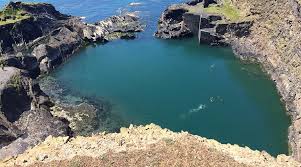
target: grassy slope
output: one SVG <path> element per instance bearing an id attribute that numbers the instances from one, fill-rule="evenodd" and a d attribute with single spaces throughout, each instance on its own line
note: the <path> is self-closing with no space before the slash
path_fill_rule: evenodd
<path id="1" fill-rule="evenodd" d="M 211 4 L 209 7 L 205 8 L 204 8 L 202 4 L 199 4 L 190 8 L 189 11 L 192 13 L 198 13 L 198 11 L 202 11 L 202 10 L 207 13 L 217 14 L 225 16 L 228 20 L 232 21 L 236 21 L 240 19 L 241 17 L 241 15 L 238 9 L 232 5 L 232 4 L 231 0 L 223 0 L 222 4 Z"/>
<path id="2" fill-rule="evenodd" d="M 13 23 L 26 19 L 30 18 L 31 16 L 24 11 L 20 9 L 16 9 L 6 8 L 4 10 L 0 11 L 0 25 L 3 25 Z M 5 17 L 10 17 L 8 18 L 4 20 Z"/>

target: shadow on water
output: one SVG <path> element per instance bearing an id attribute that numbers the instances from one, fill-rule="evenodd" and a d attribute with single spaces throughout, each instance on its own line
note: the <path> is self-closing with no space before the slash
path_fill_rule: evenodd
<path id="1" fill-rule="evenodd" d="M 291 123 L 290 117 L 287 115 L 286 110 L 284 105 L 281 101 L 274 82 L 270 80 L 268 75 L 262 71 L 261 67 L 257 64 L 248 64 L 235 60 L 239 63 L 231 62 L 227 62 L 226 64 L 229 70 L 229 76 L 234 82 L 239 82 L 242 87 L 243 91 L 248 98 L 256 108 L 262 108 L 262 112 L 260 116 L 256 119 L 252 120 L 252 122 L 263 122 L 266 127 L 270 129 L 270 131 L 263 134 L 262 133 L 258 134 L 257 127 L 255 123 L 254 128 L 254 134 L 261 136 L 267 135 L 269 141 L 278 140 L 277 142 L 266 142 L 267 144 L 263 147 L 270 148 L 281 147 L 285 150 L 284 154 L 288 154 L 288 127 L 282 125 L 290 125 Z M 263 143 L 259 142 L 263 139 L 258 139 L 256 146 L 257 147 Z M 277 155 L 277 151 L 272 151 L 272 155 Z M 277 139 L 273 138 L 276 133 L 278 137 Z M 256 93 L 259 92 L 264 92 L 264 96 L 261 94 Z M 254 113 L 251 109 L 247 113 Z"/>

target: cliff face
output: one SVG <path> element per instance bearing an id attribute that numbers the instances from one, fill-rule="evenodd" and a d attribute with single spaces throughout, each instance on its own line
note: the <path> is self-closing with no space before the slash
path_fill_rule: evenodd
<path id="1" fill-rule="evenodd" d="M 10 57 L 14 57 L 17 53 L 28 54 L 37 58 L 42 73 L 48 73 L 70 56 L 78 49 L 88 43 L 93 42 L 103 42 L 119 38 L 127 39 L 131 39 L 135 38 L 135 32 L 142 31 L 143 27 L 138 21 L 138 17 L 132 14 L 125 14 L 121 16 L 113 16 L 105 20 L 92 24 L 84 23 L 80 18 L 62 14 L 56 10 L 52 5 L 44 3 L 31 3 L 11 2 L 5 7 L 3 11 L 9 10 L 12 11 L 16 11 L 16 14 L 9 17 L 18 17 L 18 11 L 22 11 L 23 16 L 25 13 L 27 17 L 19 21 L 11 22 L 7 21 L 1 24 L 0 25 L 0 53 L 2 56 L 2 61 L 6 61 Z"/>
<path id="2" fill-rule="evenodd" d="M 49 111 L 49 107 L 53 105 L 48 96 L 43 93 L 38 85 L 33 78 L 28 77 L 26 71 L 13 67 L 3 67 L 0 71 L 0 110 L 1 108 L 0 117 L 0 159 L 4 158 L 7 156 L 16 155 L 25 151 L 29 147 L 31 147 L 44 140 L 49 135 L 57 136 L 64 135 L 70 135 L 70 129 L 67 123 L 62 119 L 57 117 L 53 117 Z"/>
<path id="3" fill-rule="evenodd" d="M 175 133 L 166 129 L 162 129 L 158 126 L 152 124 L 144 126 L 124 128 L 120 128 L 120 133 L 100 134 L 89 137 L 78 137 L 74 138 L 62 137 L 57 138 L 49 137 L 41 144 L 12 159 L 8 159 L 0 162 L 0 166 L 10 166 L 14 165 L 27 166 L 202 166 L 206 167 L 210 166 L 221 167 L 227 166 L 244 167 L 250 166 L 259 167 L 265 167 L 269 166 L 278 167 L 297 167 L 301 165 L 290 157 L 283 155 L 279 155 L 276 159 L 265 152 L 253 151 L 247 147 L 243 148 L 236 145 L 225 144 L 221 144 L 216 141 L 192 135 L 186 132 Z"/>
<path id="4" fill-rule="evenodd" d="M 190 29 L 191 21 L 185 22 L 185 14 L 192 13 L 201 17 L 193 22 L 199 21 L 199 41 L 214 45 L 227 45 L 231 46 L 238 57 L 244 60 L 250 60 L 259 62 L 275 83 L 288 112 L 291 116 L 292 120 L 292 124 L 290 128 L 289 140 L 294 156 L 297 160 L 301 161 L 301 94 L 300 84 L 301 78 L 301 47 L 300 43 L 301 37 L 301 24 L 300 2 L 296 0 L 277 0 L 273 1 L 267 0 L 222 0 L 213 2 L 206 8 L 203 1 L 195 1 L 185 4 L 174 5 L 168 8 L 162 15 L 159 22 L 157 37 L 166 38 L 174 38 L 183 37 L 180 35 L 172 35 L 178 33 L 183 34 L 180 27 L 186 27 L 185 31 L 192 32 L 195 27 Z M 167 13 L 174 13 L 174 11 L 180 9 L 185 10 L 184 14 L 175 18 L 167 18 Z M 175 25 L 173 20 L 180 20 L 180 24 Z M 169 28 L 174 26 L 178 28 Z"/>
<path id="5" fill-rule="evenodd" d="M 295 0 L 287 0 L 283 1 L 279 0 L 273 1 L 257 1 L 233 0 L 233 4 L 245 13 L 250 15 L 254 15 L 254 25 L 252 26 L 250 35 L 246 38 L 241 38 L 233 39 L 231 43 L 235 52 L 243 58 L 254 58 L 259 61 L 275 82 L 278 90 L 286 106 L 288 113 L 291 115 L 292 121 L 289 138 L 291 146 L 293 150 L 293 155 L 297 160 L 301 161 L 301 116 L 301 91 L 300 87 L 301 75 L 301 44 L 300 46 L 301 38 L 301 29 L 300 4 Z"/>
<path id="6" fill-rule="evenodd" d="M 21 11 L 21 10 L 29 16 L 28 18 L 12 23 L 9 22 L 0 26 L 1 31 L 0 32 L 0 42 L 1 40 L 0 48 L 1 54 L 12 52 L 17 52 L 22 50 L 24 46 L 36 39 L 45 35 L 49 33 L 55 29 L 61 26 L 67 20 L 71 18 L 70 16 L 64 15 L 55 10 L 55 9 L 52 5 L 40 3 L 41 4 L 28 4 L 17 2 L 15 3 L 11 2 L 5 7 L 4 11 L 8 9 L 15 11 Z"/>
<path id="7" fill-rule="evenodd" d="M 283 154 L 275 158 L 265 153 L 230 145 L 223 145 L 215 141 L 194 136 L 187 133 L 175 133 L 165 130 L 153 125 L 126 129 L 122 128 L 121 133 L 101 134 L 86 138 L 82 137 L 72 138 L 72 133 L 68 122 L 75 119 L 67 117 L 63 119 L 61 114 L 69 116 L 73 113 L 64 114 L 75 107 L 59 108 L 65 112 L 56 113 L 51 111 L 54 104 L 50 100 L 41 90 L 35 79 L 40 75 L 40 71 L 47 73 L 61 63 L 87 42 L 106 41 L 118 38 L 131 39 L 135 37 L 134 33 L 142 30 L 137 17 L 132 15 L 115 16 L 94 24 L 85 24 L 78 18 L 60 14 L 49 4 L 36 4 L 10 3 L 11 7 L 18 8 L 28 12 L 31 17 L 12 24 L 0 25 L 5 34 L 0 35 L 2 57 L 0 59 L 1 68 L 0 73 L 0 105 L 1 109 L 0 120 L 0 159 L 12 156 L 18 156 L 15 158 L 7 159 L 1 162 L 0 166 L 23 165 L 46 166 L 50 164 L 63 166 L 78 165 L 77 163 L 84 163 L 89 167 L 92 163 L 105 166 L 124 166 L 130 164 L 134 166 L 145 166 L 151 164 L 158 166 L 178 165 L 183 166 L 193 164 L 197 166 L 300 166 L 301 165 Z M 301 112 L 300 73 L 300 23 L 299 3 L 294 0 L 279 1 L 257 0 L 218 0 L 197 0 L 186 4 L 176 6 L 165 11 L 162 16 L 157 36 L 165 38 L 180 38 L 203 33 L 199 40 L 214 45 L 231 45 L 236 54 L 243 59 L 252 59 L 261 62 L 265 70 L 270 74 L 285 102 L 288 110 L 292 114 L 293 122 L 290 133 L 290 140 L 293 150 L 293 155 L 297 160 L 301 159 L 300 151 L 301 141 L 300 133 L 301 125 L 299 113 Z M 225 16 L 221 13 L 208 12 L 204 8 L 216 3 L 227 3 L 232 11 L 240 11 L 239 17 L 233 14 Z M 40 143 L 49 135 L 56 136 L 69 136 L 56 138 L 50 137 L 43 143 L 21 155 L 25 150 Z M 80 105 L 89 110 L 95 110 L 94 108 Z M 78 120 L 74 121 L 71 125 L 78 124 Z M 202 7 L 198 6 L 202 1 Z M 88 128 L 84 126 L 79 128 Z"/>
<path id="8" fill-rule="evenodd" d="M 0 159 L 22 153 L 28 148 L 32 147 L 41 142 L 49 135 L 56 136 L 71 136 L 80 131 L 92 132 L 96 126 L 92 123 L 87 125 L 83 124 L 94 120 L 98 111 L 92 104 L 82 104 L 77 106 L 61 105 L 59 110 L 65 110 L 62 112 L 56 113 L 57 108 L 53 107 L 55 105 L 45 93 L 41 90 L 39 85 L 36 80 L 41 73 L 48 73 L 67 59 L 76 51 L 86 44 L 94 42 L 106 42 L 111 40 L 120 38 L 125 39 L 131 39 L 135 38 L 135 33 L 142 31 L 143 28 L 137 16 L 129 13 L 123 15 L 111 17 L 93 24 L 84 23 L 80 18 L 62 14 L 56 10 L 52 5 L 43 3 L 33 3 L 11 2 L 0 13 Z M 81 113 L 83 117 L 74 113 L 79 110 L 84 110 L 87 114 Z"/>

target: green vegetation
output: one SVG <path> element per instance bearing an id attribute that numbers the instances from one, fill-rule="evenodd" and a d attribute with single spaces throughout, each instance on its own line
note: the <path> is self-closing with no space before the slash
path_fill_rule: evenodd
<path id="1" fill-rule="evenodd" d="M 31 17 L 26 11 L 19 9 L 15 9 L 11 7 L 7 6 L 4 10 L 0 11 L 0 25 L 3 25 L 17 22 Z"/>
<path id="2" fill-rule="evenodd" d="M 233 6 L 230 0 L 223 0 L 223 3 L 221 4 L 217 4 L 211 5 L 207 8 L 204 9 L 205 12 L 212 13 L 220 14 L 224 16 L 228 19 L 232 21 L 235 21 L 240 19 L 240 14 L 238 9 Z"/>
<path id="3" fill-rule="evenodd" d="M 227 19 L 231 21 L 236 21 L 240 19 L 241 17 L 239 10 L 234 6 L 232 4 L 231 0 L 223 0 L 222 3 L 216 4 L 212 4 L 208 6 L 210 7 L 205 8 L 204 9 L 203 4 L 199 3 L 199 4 L 190 8 L 189 7 L 189 12 L 193 13 L 197 13 L 203 10 L 204 12 L 213 14 L 217 14 L 225 16 L 226 18 Z"/>
<path id="4" fill-rule="evenodd" d="M 22 87 L 22 80 L 20 75 L 14 75 L 11 79 L 9 86 L 16 88 L 18 90 L 20 90 Z"/>
<path id="5" fill-rule="evenodd" d="M 5 60 L 1 59 L 0 60 L 0 68 L 3 69 L 4 69 L 4 68 L 7 64 L 7 62 Z"/>

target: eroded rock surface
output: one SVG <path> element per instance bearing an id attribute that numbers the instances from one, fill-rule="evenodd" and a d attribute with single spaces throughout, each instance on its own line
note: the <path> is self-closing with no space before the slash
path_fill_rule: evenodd
<path id="1" fill-rule="evenodd" d="M 192 35 L 192 33 L 184 22 L 183 14 L 189 11 L 183 7 L 181 6 L 183 5 L 177 6 L 179 5 L 175 5 L 168 8 L 168 9 L 164 11 L 160 18 L 158 25 L 158 30 L 155 34 L 156 37 L 159 37 L 165 39 L 176 38 L 191 37 Z"/>
<path id="2" fill-rule="evenodd" d="M 230 20 L 226 17 L 221 14 L 217 13 L 209 13 L 204 10 L 211 4 L 222 3 L 218 1 L 193 1 L 186 3 L 173 5 L 169 7 L 162 14 L 159 20 L 158 25 L 158 29 L 154 36 L 165 39 L 181 38 L 186 37 L 198 36 L 200 43 L 206 43 L 212 45 L 228 45 L 228 41 L 229 36 L 244 37 L 250 35 L 250 29 L 253 23 L 252 20 L 247 19 L 243 20 L 238 20 L 234 21 Z"/>
<path id="3" fill-rule="evenodd" d="M 255 61 L 259 62 L 275 83 L 288 112 L 291 116 L 292 120 L 292 124 L 289 130 L 289 139 L 293 155 L 297 160 L 301 161 L 301 123 L 300 119 L 301 109 L 301 91 L 300 87 L 301 79 L 301 57 L 301 40 L 301 26 L 300 1 L 294 0 L 277 0 L 273 1 L 267 0 L 219 0 L 214 8 L 221 7 L 219 11 L 213 8 L 216 12 L 208 12 L 203 1 L 194 1 L 187 4 L 174 5 L 168 8 L 161 16 L 158 27 L 157 37 L 166 38 L 177 38 L 183 36 L 174 34 L 181 33 L 181 27 L 188 27 L 186 24 L 195 25 L 196 20 L 192 21 L 188 19 L 189 23 L 185 23 L 185 13 L 178 17 L 174 20 L 184 20 L 174 28 L 170 28 L 176 25 L 169 19 L 167 19 L 166 14 L 180 9 L 186 9 L 190 13 L 196 14 L 200 16 L 199 33 L 198 33 L 200 41 L 213 45 L 230 45 L 237 56 L 241 59 Z M 227 5 L 227 9 L 232 9 L 231 15 L 233 18 L 233 13 L 237 15 L 234 20 L 229 19 L 226 15 L 221 14 L 223 5 Z M 190 27 L 188 31 L 192 32 Z"/>
<path id="4" fill-rule="evenodd" d="M 0 27 L 0 53 L 3 55 L 10 55 L 9 57 L 19 52 L 24 53 L 28 53 L 28 51 L 33 50 L 31 54 L 37 58 L 40 69 L 43 73 L 47 73 L 60 64 L 81 47 L 90 42 L 103 42 L 110 40 L 122 38 L 123 39 L 131 39 L 135 38 L 135 32 L 139 32 L 143 30 L 143 26 L 140 24 L 138 16 L 132 13 L 128 13 L 118 16 L 113 16 L 93 24 L 84 23 L 80 18 L 62 14 L 56 10 L 52 5 L 44 3 L 36 3 L 38 4 L 31 3 L 11 2 L 5 7 L 17 10 L 21 10 L 28 14 L 30 17 L 15 23 L 2 25 Z"/>
<path id="5" fill-rule="evenodd" d="M 0 159 L 23 152 L 25 150 L 30 146 L 33 146 L 42 141 L 49 135 L 59 136 L 60 135 L 69 135 L 70 131 L 67 122 L 58 118 L 52 116 L 48 109 L 52 105 L 47 95 L 43 93 L 33 79 L 28 77 L 24 71 L 14 67 L 3 67 L 0 71 L 0 94 L 1 98 L 0 103 L 1 110 L 0 117 L 0 147 L 1 145 L 0 154 Z"/>
<path id="6" fill-rule="evenodd" d="M 92 42 L 104 42 L 115 39 L 132 39 L 136 37 L 135 33 L 143 30 L 143 26 L 139 23 L 139 17 L 131 13 L 126 13 L 119 16 L 113 16 L 103 21 L 100 21 L 94 24 L 88 24 L 84 22 L 80 18 L 63 14 L 57 11 L 52 5 L 44 3 L 33 3 L 11 2 L 4 8 L 11 10 L 22 11 L 22 15 L 29 16 L 19 21 L 0 25 L 0 108 L 0 159 L 10 156 L 14 156 L 24 152 L 27 148 L 32 147 L 41 142 L 49 135 L 56 136 L 71 136 L 86 131 L 90 132 L 94 128 L 93 121 L 96 117 L 96 110 L 93 106 L 88 104 L 61 106 L 61 110 L 69 111 L 69 117 L 63 117 L 63 112 L 59 114 L 55 113 L 50 113 L 55 105 L 45 93 L 40 88 L 40 86 L 36 79 L 40 74 L 48 73 L 66 60 L 82 47 Z M 87 122 L 91 123 L 86 125 Z"/>
<path id="7" fill-rule="evenodd" d="M 128 128 L 121 128 L 120 133 L 100 134 L 94 135 L 90 137 L 78 137 L 74 138 L 62 137 L 56 138 L 52 137 L 48 137 L 45 142 L 29 150 L 15 158 L 8 159 L 0 162 L 0 165 L 5 167 L 14 165 L 25 166 L 200 166 L 205 167 L 209 166 L 222 167 L 227 166 L 234 167 L 265 167 L 269 166 L 278 167 L 298 167 L 301 165 L 292 158 L 284 155 L 279 155 L 276 159 L 265 152 L 254 151 L 246 147 L 240 147 L 236 145 L 222 144 L 216 141 L 192 135 L 186 132 L 175 133 L 166 129 L 163 129 L 158 126 L 152 124 L 150 125 L 136 127 L 132 126 Z"/>

